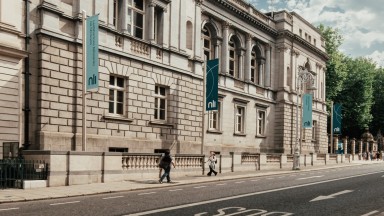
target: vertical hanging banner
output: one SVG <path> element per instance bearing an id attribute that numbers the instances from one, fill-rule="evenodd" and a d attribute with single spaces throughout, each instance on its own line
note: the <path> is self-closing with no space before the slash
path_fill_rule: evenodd
<path id="1" fill-rule="evenodd" d="M 208 60 L 206 64 L 206 110 L 218 110 L 218 77 L 219 59 L 214 59 L 212 60 Z"/>
<path id="2" fill-rule="evenodd" d="M 95 16 L 88 17 L 86 20 L 86 35 L 85 39 L 86 45 L 86 86 L 87 91 L 93 89 L 97 89 L 99 85 L 98 66 L 99 62 L 98 53 L 98 15 L 93 15 Z"/>
<path id="3" fill-rule="evenodd" d="M 303 124 L 303 128 L 312 128 L 312 95 L 310 94 L 304 94 L 303 97 L 303 121 L 302 119 Z"/>
<path id="4" fill-rule="evenodd" d="M 341 128 L 342 118 L 341 114 L 342 108 L 341 104 L 334 104 L 333 109 L 333 127 L 332 129 L 334 134 L 341 134 Z"/>

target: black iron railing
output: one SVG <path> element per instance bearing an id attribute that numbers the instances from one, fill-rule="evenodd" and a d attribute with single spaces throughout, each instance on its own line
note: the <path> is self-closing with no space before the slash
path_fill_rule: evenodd
<path id="1" fill-rule="evenodd" d="M 9 158 L 0 160 L 0 189 L 11 188 L 22 188 L 23 182 L 25 180 L 47 180 L 48 172 L 48 164 L 43 161 L 26 160 L 18 158 Z"/>

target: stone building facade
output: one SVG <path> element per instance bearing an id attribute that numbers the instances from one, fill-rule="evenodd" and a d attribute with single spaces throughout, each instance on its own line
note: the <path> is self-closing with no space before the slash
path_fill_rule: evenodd
<path id="1" fill-rule="evenodd" d="M 22 83 L 24 67 L 24 60 L 27 56 L 27 52 L 25 50 L 25 46 L 24 15 L 24 5 L 22 1 L 2 0 L 0 2 L 0 150 L 1 154 L 0 158 L 12 156 L 17 154 L 18 146 L 22 141 L 23 117 L 22 113 L 23 105 L 22 91 L 23 87 Z M 3 157 L 3 148 L 6 149 L 6 153 Z"/>
<path id="2" fill-rule="evenodd" d="M 282 11 L 264 14 L 242 0 L 128 0 L 95 1 L 87 0 L 31 0 L 28 11 L 31 43 L 28 49 L 31 78 L 29 88 L 31 112 L 28 127 L 31 144 L 28 149 L 62 151 L 82 151 L 82 145 L 82 37 L 82 9 L 90 16 L 99 13 L 99 87 L 97 91 L 87 93 L 87 151 L 119 151 L 137 153 L 154 153 L 170 148 L 173 152 L 196 154 L 214 151 L 222 154 L 237 153 L 279 153 L 292 154 L 295 138 L 297 86 L 296 79 L 299 67 L 306 68 L 314 77 L 317 90 L 313 92 L 313 129 L 303 129 L 300 144 L 302 153 L 316 152 L 327 153 L 326 126 L 327 116 L 325 102 L 325 62 L 327 58 L 322 37 L 314 27 L 294 12 Z M 204 112 L 203 106 L 204 64 L 207 59 L 219 58 L 219 111 Z M 303 92 L 310 92 L 307 85 L 303 85 Z"/>

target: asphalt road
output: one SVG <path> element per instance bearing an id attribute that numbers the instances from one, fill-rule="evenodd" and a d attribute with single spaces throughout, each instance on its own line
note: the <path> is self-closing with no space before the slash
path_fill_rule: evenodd
<path id="1" fill-rule="evenodd" d="M 306 172 L 302 171 L 279 175 L 267 176 L 179 186 L 175 184 L 171 187 L 107 194 L 38 201 L 0 204 L 0 215 L 50 215 L 131 215 L 173 215 L 177 216 L 188 215 L 280 215 L 362 215 L 366 216 L 373 215 L 384 215 L 383 195 L 384 189 L 384 166 L 380 164 L 366 165 Z"/>

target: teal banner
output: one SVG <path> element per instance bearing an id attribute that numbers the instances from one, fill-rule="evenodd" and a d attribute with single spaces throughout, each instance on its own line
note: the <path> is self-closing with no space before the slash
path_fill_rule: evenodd
<path id="1" fill-rule="evenodd" d="M 310 94 L 304 94 L 303 97 L 303 121 L 302 119 L 303 128 L 312 128 L 312 95 Z"/>
<path id="2" fill-rule="evenodd" d="M 98 66 L 99 62 L 98 53 L 98 15 L 93 16 L 89 17 L 86 20 L 86 36 L 85 40 L 86 44 L 86 80 L 87 84 L 86 87 L 87 91 L 93 89 L 97 89 L 99 85 Z"/>
<path id="3" fill-rule="evenodd" d="M 208 60 L 206 66 L 206 110 L 218 110 L 218 77 L 219 59 L 214 59 L 212 60 Z"/>
<path id="4" fill-rule="evenodd" d="M 341 134 L 341 130 L 342 116 L 341 114 L 342 108 L 341 104 L 334 104 L 333 109 L 333 127 L 332 129 L 334 134 Z"/>

